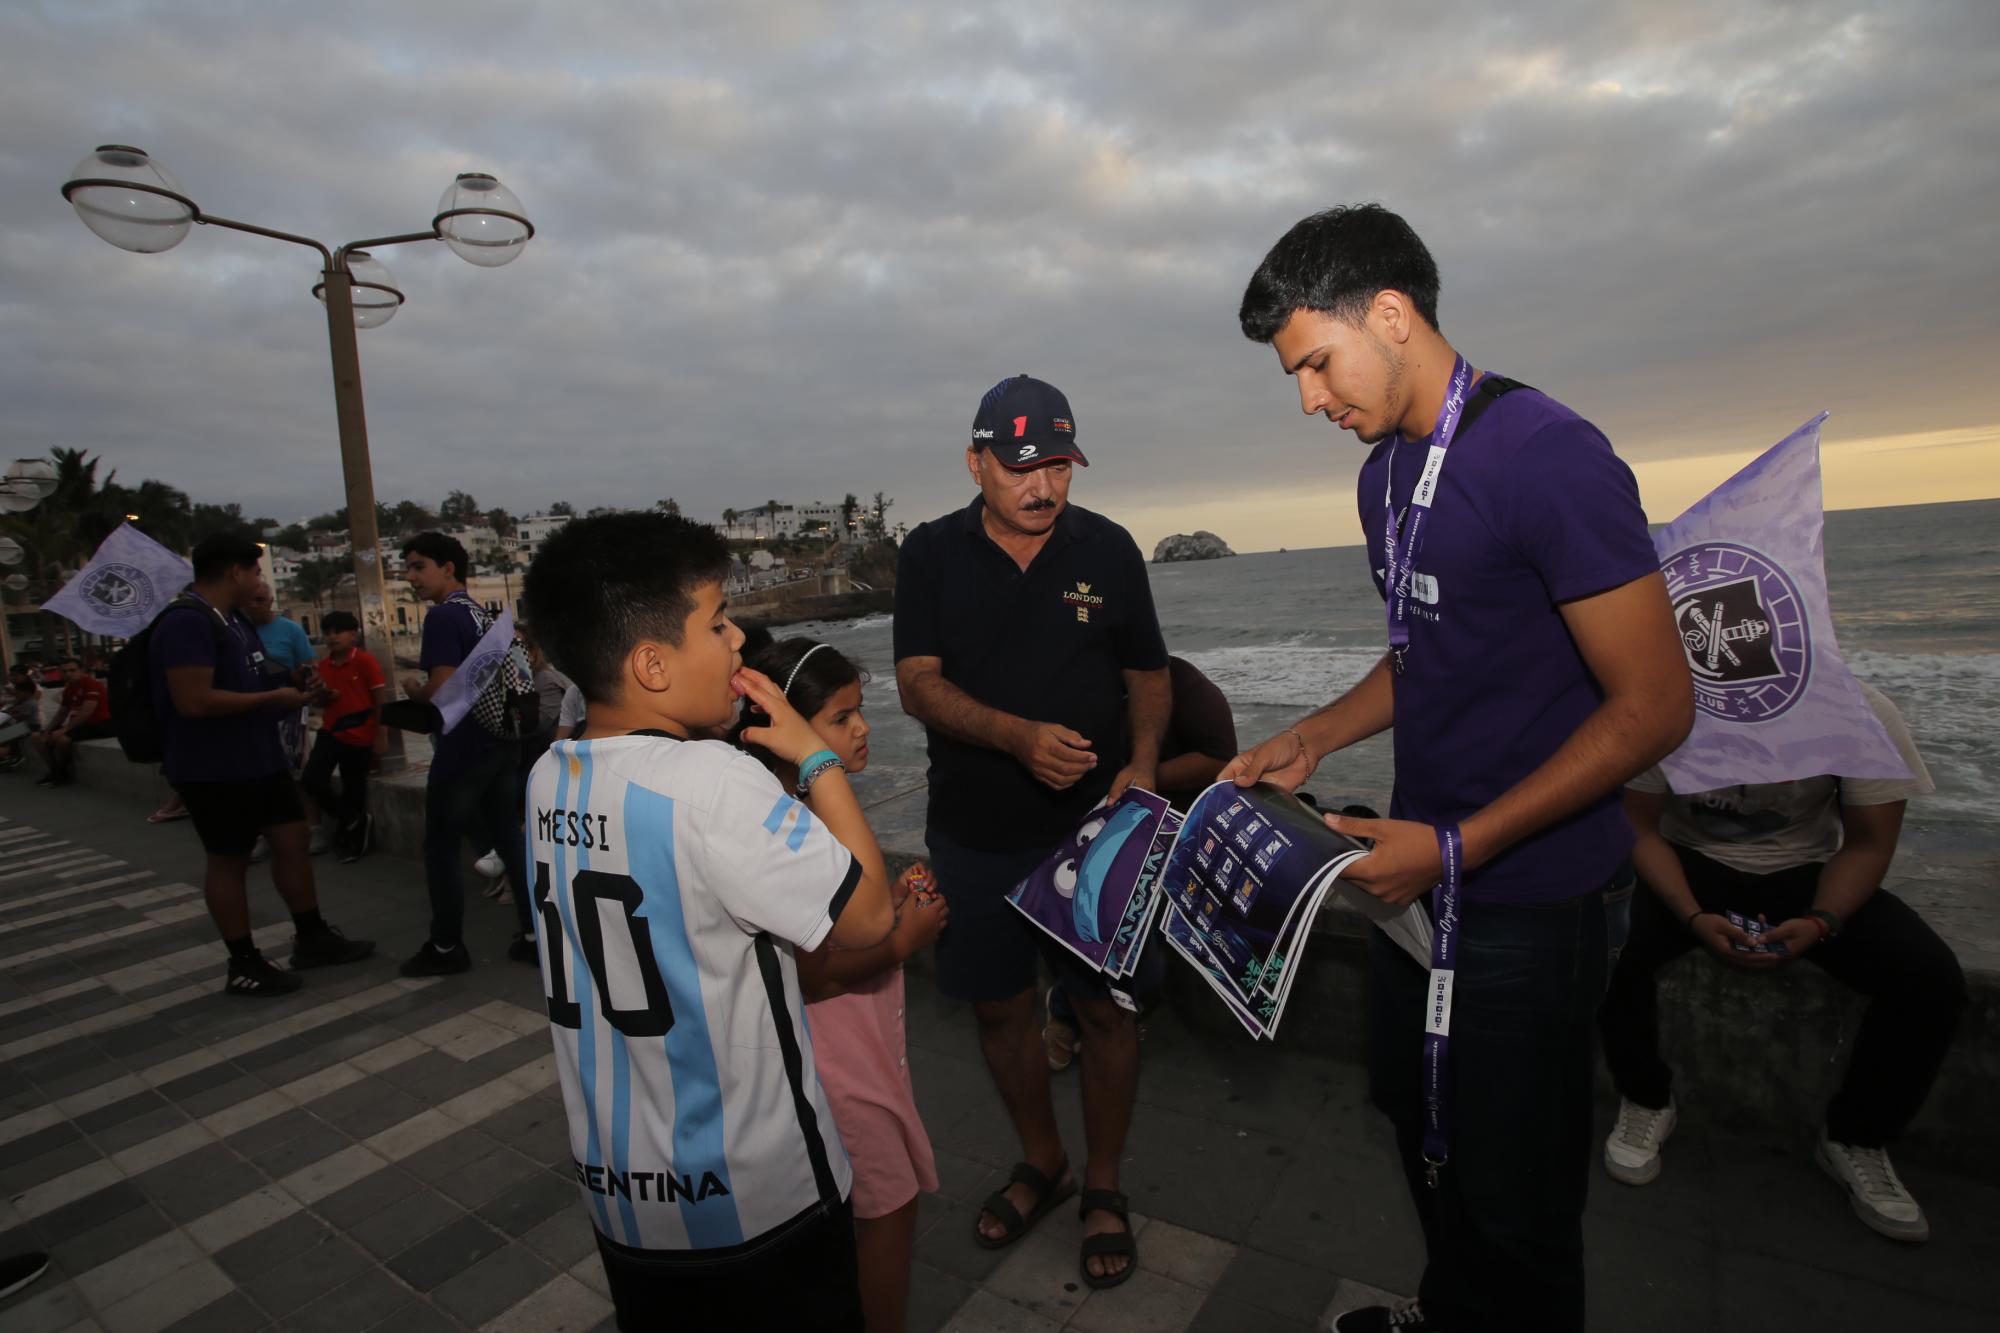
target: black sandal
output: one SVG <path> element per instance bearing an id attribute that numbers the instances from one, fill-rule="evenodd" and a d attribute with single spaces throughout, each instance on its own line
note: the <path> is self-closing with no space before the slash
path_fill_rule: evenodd
<path id="1" fill-rule="evenodd" d="M 1006 1196 L 1004 1187 L 991 1193 L 980 1207 L 1003 1225 L 1003 1235 L 990 1238 L 980 1230 L 977 1217 L 974 1223 L 974 1240 L 984 1249 L 1000 1249 L 1012 1244 L 1023 1236 L 1044 1216 L 1077 1192 L 1077 1186 L 1073 1178 L 1064 1185 L 1057 1185 L 1069 1168 L 1066 1157 L 1052 1179 L 1025 1161 L 1014 1164 L 1008 1185 L 1026 1184 L 1036 1191 L 1037 1200 L 1032 1210 L 1025 1218 Z"/>
<path id="2" fill-rule="evenodd" d="M 1082 1192 L 1079 1210 L 1079 1218 L 1084 1220 L 1091 1211 L 1107 1211 L 1118 1217 L 1125 1227 L 1124 1231 L 1088 1235 L 1082 1240 L 1079 1261 L 1081 1279 L 1092 1289 L 1101 1290 L 1117 1286 L 1130 1278 L 1138 1268 L 1136 1238 L 1131 1229 L 1128 1197 L 1115 1190 L 1089 1189 Z M 1128 1262 L 1120 1271 L 1099 1276 L 1091 1274 L 1089 1266 L 1090 1258 L 1125 1257 Z"/>

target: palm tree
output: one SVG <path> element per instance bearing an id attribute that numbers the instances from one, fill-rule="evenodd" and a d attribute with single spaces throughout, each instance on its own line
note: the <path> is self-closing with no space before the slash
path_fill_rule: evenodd
<path id="1" fill-rule="evenodd" d="M 734 528 L 738 518 L 738 511 L 733 508 L 727 508 L 723 511 L 723 515 L 726 527 Z"/>

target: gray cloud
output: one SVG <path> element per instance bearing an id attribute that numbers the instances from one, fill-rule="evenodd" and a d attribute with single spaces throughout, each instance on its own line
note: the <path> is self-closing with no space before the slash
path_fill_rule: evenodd
<path id="1" fill-rule="evenodd" d="M 509 507 L 680 499 L 692 510 L 884 488 L 913 522 L 964 491 L 955 456 L 980 391 L 1002 374 L 1031 370 L 1069 390 L 1095 466 L 1077 494 L 1089 505 L 1188 503 L 1345 467 L 1325 424 L 1302 422 L 1270 356 L 1235 332 L 1235 298 L 1261 251 L 1300 214 L 1334 201 L 1379 198 L 1411 217 L 1441 259 L 1446 330 L 1475 360 L 1545 387 L 1597 420 L 1634 460 L 1756 446 L 1825 405 L 1846 437 L 1989 423 L 1977 366 L 1993 360 L 2000 13 L 1989 4 L 1550 4 L 1518 14 L 1430 5 L 845 5 L 72 3 L 1 12 L 0 375 L 15 453 L 83 444 L 120 469 L 286 518 L 341 502 L 329 376 L 309 254 L 208 228 L 165 257 L 118 254 L 83 231 L 55 192 L 69 166 L 98 141 L 135 142 L 157 154 L 205 209 L 334 241 L 421 226 L 455 170 L 491 169 L 517 190 L 542 231 L 515 266 L 482 273 L 432 245 L 385 251 L 410 304 L 361 342 L 378 491 L 430 499 L 457 485 Z"/>

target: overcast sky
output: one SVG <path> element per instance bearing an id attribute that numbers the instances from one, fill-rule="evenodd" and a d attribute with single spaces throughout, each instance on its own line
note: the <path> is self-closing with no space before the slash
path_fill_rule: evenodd
<path id="1" fill-rule="evenodd" d="M 1897 5 L 1609 2 L 1503 5 L 1268 3 L 773 4 L 0 0 L 0 388 L 11 455 L 83 445 L 132 482 L 147 476 L 286 520 L 342 503 L 326 335 L 308 251 L 208 227 L 163 256 L 123 254 L 86 232 L 57 193 L 75 161 L 104 141 L 144 147 L 210 212 L 338 242 L 424 227 L 454 172 L 490 170 L 518 193 L 540 233 L 511 267 L 481 271 L 432 243 L 383 252 L 409 303 L 361 344 L 378 495 L 434 501 L 453 486 L 514 510 L 677 498 L 691 514 L 884 490 L 911 524 L 964 501 L 963 447 L 979 395 L 1000 376 L 1028 371 L 1068 392 L 1091 466 L 1072 492 L 1140 537 L 1207 526 L 1242 550 L 1354 541 L 1353 439 L 1303 416 L 1271 353 L 1236 331 L 1236 301 L 1262 252 L 1301 214 L 1335 203 L 1378 199 L 1408 216 L 1440 261 L 1443 329 L 1477 364 L 1536 384 L 1595 420 L 1639 470 L 1652 518 L 1667 520 L 1744 458 L 1826 407 L 1828 501 L 1844 505 L 2000 495 L 2000 416 L 1989 389 L 2000 350 L 2000 10 L 1991 0 Z"/>

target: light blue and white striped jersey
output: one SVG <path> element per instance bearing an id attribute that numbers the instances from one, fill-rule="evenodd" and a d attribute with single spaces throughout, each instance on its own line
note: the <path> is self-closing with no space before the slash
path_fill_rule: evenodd
<path id="1" fill-rule="evenodd" d="M 859 862 L 759 762 L 720 741 L 682 741 L 657 733 L 555 743 L 534 768 L 528 784 L 529 841 L 543 976 L 578 1181 L 598 1230 L 622 1245 L 655 1250 L 709 1250 L 748 1242 L 821 1202 L 846 1198 L 852 1173 L 814 1067 L 792 950 L 818 947 L 860 878 Z"/>

